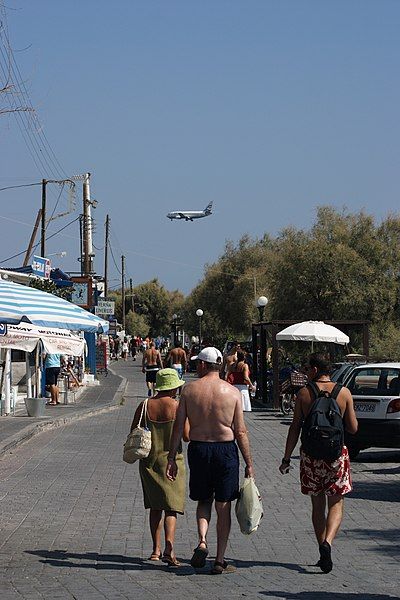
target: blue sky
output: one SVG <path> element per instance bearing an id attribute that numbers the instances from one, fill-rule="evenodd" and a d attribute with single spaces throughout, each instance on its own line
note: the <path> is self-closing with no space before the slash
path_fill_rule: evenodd
<path id="1" fill-rule="evenodd" d="M 306 229 L 312 225 L 317 205 L 347 206 L 352 212 L 364 208 L 379 220 L 398 209 L 399 179 L 400 31 L 400 3 L 395 0 L 192 1 L 76 0 L 7 0 L 6 9 L 10 40 L 22 77 L 45 134 L 62 168 L 52 174 L 36 167 L 13 114 L 0 116 L 1 155 L 0 187 L 91 171 L 92 196 L 97 199 L 95 244 L 97 273 L 103 273 L 104 220 L 107 212 L 111 219 L 111 245 L 119 268 L 121 254 L 126 255 L 126 274 L 135 284 L 157 277 L 168 288 L 189 292 L 202 276 L 204 265 L 219 258 L 227 239 L 237 240 L 245 233 L 260 237 L 266 232 L 274 235 L 290 224 Z M 26 248 L 40 202 L 40 187 L 0 192 L 1 260 Z M 54 261 L 64 269 L 79 270 L 79 230 L 76 222 L 48 242 L 48 254 L 67 250 L 67 257 Z M 195 223 L 171 222 L 164 217 L 169 210 L 202 209 L 212 199 L 216 213 Z M 49 225 L 49 236 L 78 216 L 81 206 L 79 189 L 76 212 Z M 110 286 L 119 286 L 120 276 L 110 257 Z M 49 211 L 53 210 L 57 195 L 55 187 L 49 197 Z M 64 196 L 57 209 L 66 210 Z M 1 266 L 19 263 L 17 258 Z"/>

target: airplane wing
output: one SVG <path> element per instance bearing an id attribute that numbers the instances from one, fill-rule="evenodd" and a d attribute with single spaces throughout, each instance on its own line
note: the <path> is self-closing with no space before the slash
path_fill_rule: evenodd
<path id="1" fill-rule="evenodd" d="M 182 212 L 179 212 L 177 213 L 179 216 L 179 218 L 184 219 L 188 217 Z"/>

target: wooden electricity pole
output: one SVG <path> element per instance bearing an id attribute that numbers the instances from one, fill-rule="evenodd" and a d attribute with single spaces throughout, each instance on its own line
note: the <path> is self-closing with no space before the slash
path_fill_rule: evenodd
<path id="1" fill-rule="evenodd" d="M 134 312 L 134 304 L 133 287 L 133 281 L 131 277 L 130 280 L 130 286 L 131 304 L 132 312 Z"/>
<path id="2" fill-rule="evenodd" d="M 108 213 L 106 217 L 105 230 L 105 236 L 104 259 L 104 294 L 105 298 L 107 298 L 108 292 L 108 256 L 109 234 L 109 225 L 110 221 Z"/>
<path id="3" fill-rule="evenodd" d="M 122 294 L 122 320 L 123 330 L 125 331 L 126 320 L 125 311 L 125 257 L 123 254 L 121 257 L 121 270 L 122 284 L 121 288 Z"/>
<path id="4" fill-rule="evenodd" d="M 44 179 L 42 179 L 42 192 L 41 225 L 41 256 L 45 258 L 45 246 L 46 226 L 46 189 L 47 181 Z"/>

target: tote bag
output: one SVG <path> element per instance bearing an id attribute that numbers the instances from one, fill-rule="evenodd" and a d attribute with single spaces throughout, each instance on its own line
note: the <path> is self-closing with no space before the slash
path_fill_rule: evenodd
<path id="1" fill-rule="evenodd" d="M 263 513 L 263 508 L 260 494 L 253 477 L 249 478 L 245 478 L 239 492 L 240 495 L 235 506 L 235 511 L 239 526 L 242 533 L 248 535 L 252 533 L 258 529 Z"/>
<path id="2" fill-rule="evenodd" d="M 149 455 L 151 448 L 151 432 L 147 426 L 147 398 L 143 403 L 140 418 L 137 427 L 129 433 L 123 448 L 123 458 L 124 462 L 131 464 L 140 459 L 145 458 Z M 144 427 L 140 426 L 142 425 L 143 418 L 144 416 Z"/>

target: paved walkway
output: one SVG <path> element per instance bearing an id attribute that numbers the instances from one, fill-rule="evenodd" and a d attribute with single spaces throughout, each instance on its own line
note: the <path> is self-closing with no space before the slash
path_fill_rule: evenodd
<path id="1" fill-rule="evenodd" d="M 80 388 L 78 392 L 76 402 L 68 404 L 62 404 L 55 406 L 46 406 L 44 418 L 28 418 L 24 404 L 19 404 L 16 416 L 0 417 L 0 457 L 5 453 L 11 452 L 19 445 L 42 431 L 68 423 L 76 419 L 81 419 L 101 412 L 116 409 L 121 400 L 126 386 L 126 380 L 119 375 L 109 372 L 107 376 L 99 375 L 100 385 Z M 69 397 L 73 399 L 73 393 Z"/>
<path id="2" fill-rule="evenodd" d="M 146 392 L 138 364 L 128 363 L 112 364 L 116 371 L 128 380 L 124 403 L 118 409 L 98 414 L 37 435 L 0 460 L 0 596 L 1 600 L 72 599 L 86 600 L 113 599 L 209 599 L 264 598 L 298 600 L 385 600 L 398 597 L 400 579 L 398 565 L 400 554 L 398 542 L 400 452 L 365 452 L 354 466 L 355 491 L 347 501 L 345 520 L 334 549 L 335 567 L 332 573 L 324 575 L 314 566 L 318 555 L 311 528 L 309 499 L 300 495 L 297 480 L 298 466 L 285 478 L 277 470 L 289 421 L 262 410 L 246 415 L 254 455 L 257 481 L 263 496 L 265 514 L 260 531 L 248 537 L 241 535 L 234 519 L 227 557 L 235 560 L 238 570 L 231 575 L 209 576 L 207 568 L 195 573 L 188 563 L 195 543 L 195 504 L 189 501 L 185 516 L 179 518 L 176 551 L 185 566 L 176 570 L 144 560 L 150 555 L 151 545 L 137 465 L 127 465 L 121 461 L 122 448 L 138 398 Z M 209 538 L 211 558 L 215 552 L 214 519 Z"/>

